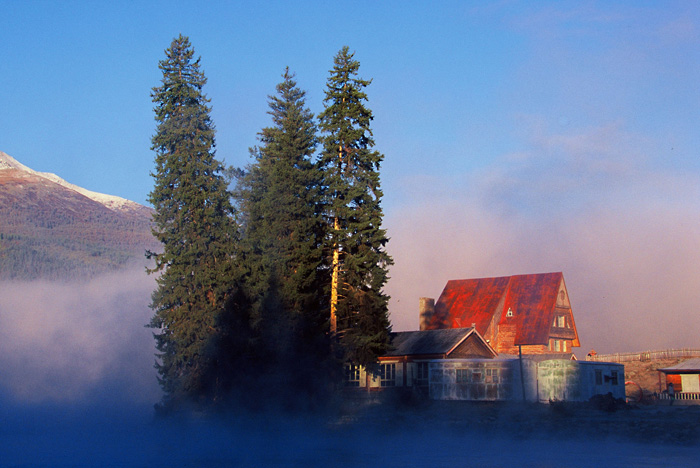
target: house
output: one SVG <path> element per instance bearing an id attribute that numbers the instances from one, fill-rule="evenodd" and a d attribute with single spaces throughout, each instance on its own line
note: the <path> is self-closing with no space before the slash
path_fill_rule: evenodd
<path id="1" fill-rule="evenodd" d="M 497 354 L 493 349 L 474 328 L 454 328 L 423 331 L 394 332 L 390 334 L 391 350 L 379 359 L 378 371 L 373 375 L 360 366 L 347 364 L 345 368 L 345 385 L 349 387 L 363 387 L 371 389 L 378 389 L 388 387 L 417 387 L 426 388 L 428 384 L 428 362 L 432 360 L 440 360 L 457 358 L 466 359 L 493 359 Z"/>
<path id="2" fill-rule="evenodd" d="M 345 386 L 372 391 L 396 388 L 412 388 L 435 400 L 496 401 L 585 401 L 598 394 L 612 394 L 616 399 L 625 397 L 624 368 L 623 364 L 598 362 L 578 362 L 571 349 L 580 345 L 562 272 L 449 281 L 436 304 L 432 298 L 421 298 L 419 302 L 420 331 L 391 333 L 391 350 L 378 359 L 377 367 L 371 372 L 349 363 L 345 366 Z"/>
<path id="3" fill-rule="evenodd" d="M 473 326 L 498 354 L 533 354 L 566 353 L 570 356 L 573 348 L 580 346 L 568 292 L 561 272 L 554 273 L 532 274 L 489 278 L 449 280 L 437 302 L 426 297 L 420 300 L 420 330 L 432 330 Z"/>
<path id="4" fill-rule="evenodd" d="M 700 403 L 700 358 L 694 358 L 682 362 L 674 366 L 658 369 L 660 378 L 662 372 L 664 374 L 666 383 L 665 388 L 672 383 L 674 387 L 675 399 L 689 402 Z M 665 399 L 669 396 L 664 393 L 661 397 Z"/>

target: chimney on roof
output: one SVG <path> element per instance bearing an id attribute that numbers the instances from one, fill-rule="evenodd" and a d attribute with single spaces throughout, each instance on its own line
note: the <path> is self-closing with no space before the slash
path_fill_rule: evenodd
<path id="1" fill-rule="evenodd" d="M 421 297 L 419 300 L 419 330 L 423 331 L 428 329 L 428 326 L 434 314 L 435 300 L 432 298 Z"/>

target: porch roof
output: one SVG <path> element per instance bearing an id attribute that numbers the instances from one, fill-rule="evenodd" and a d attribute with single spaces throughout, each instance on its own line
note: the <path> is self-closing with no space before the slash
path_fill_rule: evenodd
<path id="1" fill-rule="evenodd" d="M 700 358 L 692 358 L 694 359 L 689 359 L 673 366 L 665 368 L 660 368 L 656 370 L 663 372 L 667 374 L 691 374 L 700 373 Z"/>
<path id="2" fill-rule="evenodd" d="M 467 328 L 457 328 L 417 331 L 399 332 L 391 333 L 390 337 L 393 349 L 386 353 L 386 356 L 430 355 L 447 354 L 457 346 L 468 336 L 475 331 L 473 327 Z"/>

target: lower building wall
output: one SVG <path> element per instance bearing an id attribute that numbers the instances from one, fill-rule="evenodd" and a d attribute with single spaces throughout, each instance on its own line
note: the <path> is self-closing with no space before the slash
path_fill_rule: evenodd
<path id="1" fill-rule="evenodd" d="M 576 361 L 552 360 L 539 363 L 537 372 L 538 388 L 538 399 L 541 401 L 560 400 L 565 401 L 581 401 L 583 397 L 581 373 L 580 367 Z"/>
<path id="2" fill-rule="evenodd" d="M 429 363 L 429 396 L 433 400 L 503 401 L 586 401 L 598 394 L 604 395 L 611 393 L 614 398 L 625 398 L 624 365 L 615 363 L 583 362 L 560 359 L 537 362 L 529 359 L 520 359 L 456 360 L 434 360 Z"/>
<path id="3" fill-rule="evenodd" d="M 402 387 L 420 387 L 434 400 L 503 401 L 586 401 L 595 395 L 611 393 L 614 398 L 625 398 L 624 368 L 623 364 L 591 361 L 574 361 L 567 359 L 556 359 L 537 362 L 530 359 L 507 358 L 503 359 L 438 359 L 410 362 L 403 360 L 379 362 L 378 374 L 366 372 L 364 368 L 357 368 L 354 381 L 348 386 L 370 390 L 381 390 Z M 423 380 L 426 371 L 417 367 L 427 363 L 427 380 Z"/>
<path id="4" fill-rule="evenodd" d="M 624 365 L 616 363 L 575 361 L 557 359 L 539 362 L 537 372 L 537 388 L 539 401 L 586 401 L 595 395 L 604 395 L 611 393 L 614 398 L 625 398 Z"/>
<path id="5" fill-rule="evenodd" d="M 509 400 L 521 400 L 536 401 L 536 388 L 534 384 L 535 364 L 527 360 L 522 360 L 524 378 L 521 380 L 520 362 L 516 359 L 471 359 L 469 360 L 438 360 L 430 362 L 429 373 L 429 395 L 431 399 L 438 400 L 504 401 Z"/>

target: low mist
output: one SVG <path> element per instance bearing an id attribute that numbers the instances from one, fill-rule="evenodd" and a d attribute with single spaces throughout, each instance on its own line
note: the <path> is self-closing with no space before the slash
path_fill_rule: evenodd
<path id="1" fill-rule="evenodd" d="M 559 467 L 564 459 L 569 467 L 667 466 L 670 461 L 682 467 L 697 459 L 699 449 L 695 445 L 673 446 L 673 454 L 654 445 L 639 445 L 636 441 L 558 437 L 556 431 L 570 423 L 546 416 L 547 426 L 533 434 L 528 413 L 532 408 L 460 405 L 458 413 L 450 405 L 439 411 L 428 402 L 415 406 L 392 403 L 338 414 L 284 414 L 276 412 L 249 413 L 235 410 L 219 415 L 186 414 L 165 419 L 154 418 L 153 404 L 162 396 L 157 384 L 151 330 L 144 327 L 151 317 L 150 297 L 155 281 L 140 268 L 99 277 L 83 283 L 13 282 L 0 285 L 0 467 L 128 467 L 137 466 L 202 467 L 234 466 L 239 467 L 353 467 L 357 466 L 406 467 L 498 466 Z M 416 229 L 402 241 L 393 240 L 398 272 L 408 272 L 400 281 L 413 289 L 411 297 L 426 287 L 442 288 L 440 264 L 456 275 L 466 260 L 484 270 L 470 270 L 475 274 L 488 274 L 490 259 L 497 258 L 516 237 L 509 237 L 501 244 L 493 243 L 500 218 L 491 218 L 488 232 L 464 222 L 452 224 L 457 233 L 466 234 L 483 248 L 449 256 L 441 236 L 426 229 Z M 439 255 L 431 260 L 418 252 L 421 239 Z M 565 276 L 574 299 L 580 293 L 572 274 Z M 417 249 L 413 255 L 402 256 L 398 247 Z M 526 262 L 504 264 L 500 268 L 524 267 Z M 411 302 L 409 323 L 418 296 Z M 583 286 L 604 284 L 593 280 Z M 485 433 L 482 423 L 493 429 Z"/>
<path id="2" fill-rule="evenodd" d="M 63 283 L 41 281 L 0 283 L 0 389 L 5 399 L 18 404 L 106 405 L 125 404 L 152 404 L 161 398 L 154 367 L 154 342 L 151 329 L 144 328 L 151 318 L 150 295 L 155 287 L 155 281 L 142 267 L 98 277 L 88 281 Z"/>

